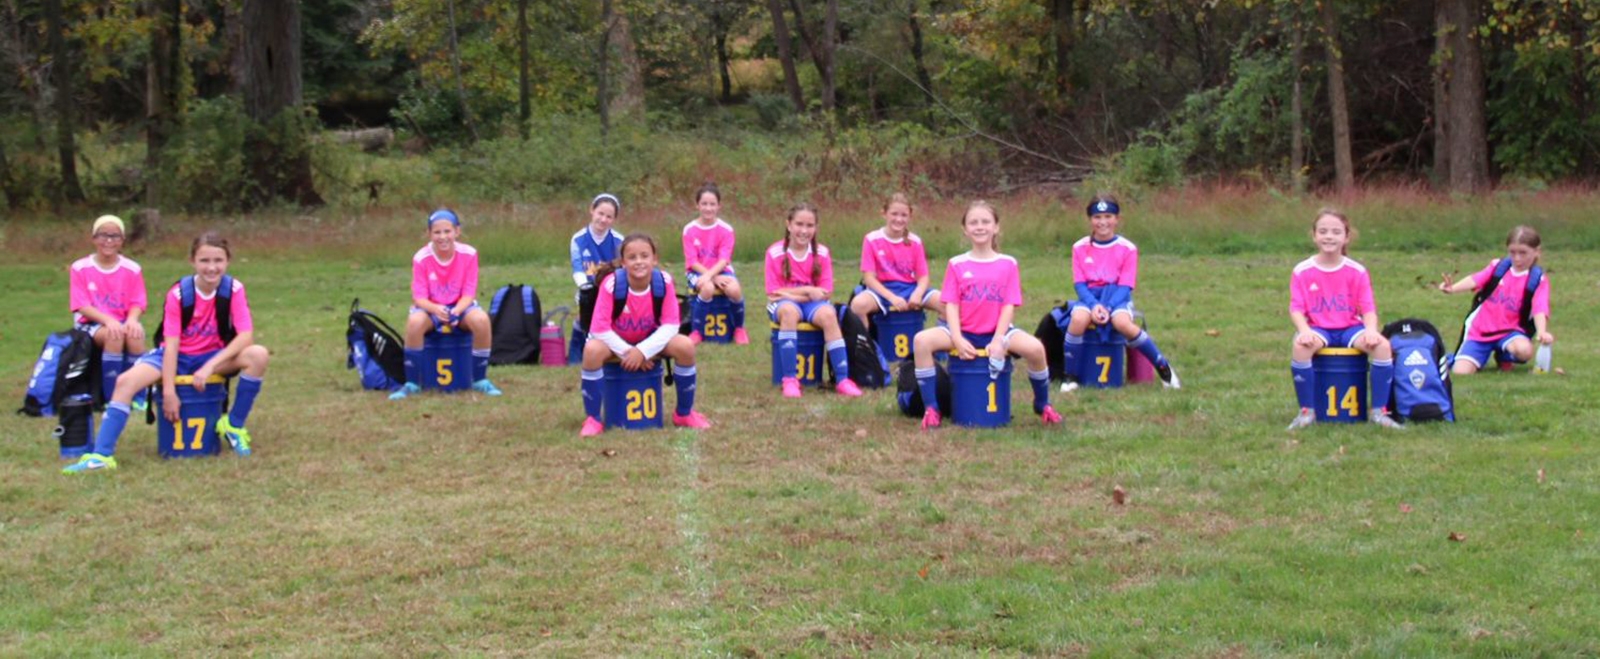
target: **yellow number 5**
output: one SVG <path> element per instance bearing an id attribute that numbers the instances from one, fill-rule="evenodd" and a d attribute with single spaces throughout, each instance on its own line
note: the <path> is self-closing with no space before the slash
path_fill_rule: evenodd
<path id="1" fill-rule="evenodd" d="M 437 359 L 436 368 L 437 376 L 436 380 L 439 385 L 444 386 L 450 385 L 453 381 L 453 373 L 450 369 L 453 360 L 447 358 Z"/>

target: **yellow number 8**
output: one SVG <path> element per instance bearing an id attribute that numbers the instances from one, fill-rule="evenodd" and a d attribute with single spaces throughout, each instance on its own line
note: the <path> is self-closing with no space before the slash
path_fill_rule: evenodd
<path id="1" fill-rule="evenodd" d="M 901 358 L 907 357 L 910 353 L 910 336 L 907 334 L 899 334 L 895 336 L 894 345 L 896 357 Z"/>

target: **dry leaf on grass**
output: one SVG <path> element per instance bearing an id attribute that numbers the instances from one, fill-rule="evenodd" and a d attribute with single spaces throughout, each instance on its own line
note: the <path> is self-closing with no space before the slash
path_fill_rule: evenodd
<path id="1" fill-rule="evenodd" d="M 1221 334 L 1220 330 L 1214 328 L 1205 330 L 1205 334 L 1209 337 L 1219 337 Z"/>
<path id="2" fill-rule="evenodd" d="M 1466 536 L 1458 532 L 1451 531 L 1448 536 L 1448 539 L 1453 542 L 1463 542 L 1466 540 Z"/>
<path id="3" fill-rule="evenodd" d="M 1409 513 L 1413 510 L 1412 506 L 1406 503 L 1400 503 L 1399 506 L 1399 511 L 1403 513 Z"/>
<path id="4" fill-rule="evenodd" d="M 1115 485 L 1112 491 L 1112 500 L 1115 505 L 1125 505 L 1127 501 L 1127 492 L 1119 485 Z"/>
<path id="5" fill-rule="evenodd" d="M 617 451 L 613 449 L 604 449 L 600 451 L 600 455 L 607 458 L 615 457 L 617 455 Z"/>

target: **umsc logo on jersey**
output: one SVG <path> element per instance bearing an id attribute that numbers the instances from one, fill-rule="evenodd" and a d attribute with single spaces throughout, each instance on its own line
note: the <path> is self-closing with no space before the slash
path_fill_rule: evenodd
<path id="1" fill-rule="evenodd" d="M 988 282 L 979 282 L 962 288 L 960 296 L 961 302 L 1004 302 L 1002 286 L 996 283 Z M 971 276 L 970 271 L 963 276 Z"/>
<path id="2" fill-rule="evenodd" d="M 1354 312 L 1355 308 L 1349 296 L 1340 294 L 1319 298 L 1307 309 L 1308 313 Z"/>

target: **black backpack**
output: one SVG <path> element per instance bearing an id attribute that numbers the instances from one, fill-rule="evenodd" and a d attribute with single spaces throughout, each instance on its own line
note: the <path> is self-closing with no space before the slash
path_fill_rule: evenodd
<path id="1" fill-rule="evenodd" d="M 1463 321 L 1461 332 L 1456 345 L 1458 352 L 1463 345 L 1472 320 L 1484 302 L 1494 293 L 1502 279 L 1510 270 L 1512 266 L 1511 258 L 1507 256 L 1499 259 L 1490 278 L 1474 296 L 1468 313 Z M 1536 327 L 1532 320 L 1532 300 L 1542 280 L 1543 269 L 1536 265 L 1530 268 L 1520 310 L 1519 325 L 1524 334 L 1531 339 L 1536 338 Z"/>
<path id="2" fill-rule="evenodd" d="M 882 353 L 876 337 L 876 324 L 870 331 L 865 322 L 845 305 L 835 305 L 840 324 L 842 337 L 845 342 L 850 368 L 851 378 L 859 387 L 873 389 L 881 388 L 889 384 L 890 376 L 888 363 Z M 833 376 L 833 381 L 837 382 L 838 378 L 836 372 Z"/>
<path id="3" fill-rule="evenodd" d="M 1394 375 L 1392 387 L 1391 408 L 1396 418 L 1405 421 L 1455 421 L 1455 410 L 1453 395 L 1453 383 L 1450 379 L 1450 360 L 1438 331 L 1430 322 L 1421 319 L 1409 318 L 1391 322 L 1383 327 L 1382 333 L 1390 342 L 1393 349 Z"/>
<path id="4" fill-rule="evenodd" d="M 348 347 L 347 368 L 359 368 L 363 386 L 368 389 L 381 390 L 391 390 L 404 384 L 406 380 L 404 361 L 404 346 L 397 332 L 384 321 L 373 313 L 359 307 L 359 298 L 352 302 L 348 319 L 347 340 Z"/>
<path id="5" fill-rule="evenodd" d="M 62 407 L 62 400 L 86 400 L 96 407 L 104 402 L 100 350 L 88 332 L 74 328 L 67 331 L 50 334 L 44 342 L 32 373 L 22 407 L 16 411 L 20 414 L 36 417 L 56 414 Z"/>
<path id="6" fill-rule="evenodd" d="M 489 361 L 490 365 L 537 364 L 540 359 L 541 347 L 539 339 L 542 315 L 540 301 L 533 285 L 509 284 L 495 291 L 488 313 L 492 324 L 492 343 Z"/>
<path id="7" fill-rule="evenodd" d="M 1035 337 L 1045 346 L 1051 381 L 1061 381 L 1066 379 L 1064 346 L 1065 330 L 1070 320 L 1067 303 L 1051 308 L 1042 318 L 1035 331 Z"/>
<path id="8" fill-rule="evenodd" d="M 896 404 L 904 416 L 921 419 L 925 412 L 925 405 L 916 379 L 914 360 L 906 360 L 901 363 L 897 377 Z M 936 363 L 936 395 L 939 408 L 946 415 L 950 414 L 952 407 L 951 380 L 944 365 Z"/>

